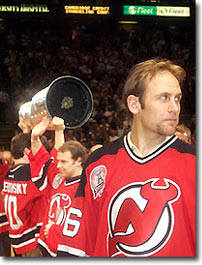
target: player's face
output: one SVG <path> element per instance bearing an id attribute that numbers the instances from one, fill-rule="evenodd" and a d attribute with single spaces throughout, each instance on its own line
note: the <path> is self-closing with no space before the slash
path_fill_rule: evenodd
<path id="1" fill-rule="evenodd" d="M 167 136 L 175 134 L 176 127 L 179 121 L 180 107 L 180 102 L 182 95 L 180 86 L 178 81 L 169 71 L 165 71 L 157 74 L 151 81 L 148 81 L 144 97 L 144 108 L 140 110 L 139 115 L 140 113 L 140 119 L 142 128 L 145 133 L 149 132 L 149 134 L 153 133 L 155 135 Z"/>
<path id="2" fill-rule="evenodd" d="M 75 176 L 75 173 L 77 169 L 78 165 L 77 161 L 76 161 L 73 159 L 72 158 L 71 152 L 67 151 L 68 152 L 58 152 L 57 157 L 58 162 L 57 167 L 59 170 L 62 176 L 66 178 L 70 178 Z"/>

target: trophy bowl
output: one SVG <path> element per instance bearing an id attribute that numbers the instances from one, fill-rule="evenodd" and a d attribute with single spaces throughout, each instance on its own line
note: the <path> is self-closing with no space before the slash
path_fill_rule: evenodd
<path id="1" fill-rule="evenodd" d="M 64 119 L 65 127 L 70 129 L 80 127 L 87 122 L 91 115 L 93 110 L 93 99 L 92 94 L 88 86 L 80 79 L 76 77 L 72 76 L 61 76 L 52 81 L 49 86 L 41 90 L 33 96 L 32 100 L 21 105 L 19 112 L 19 116 L 23 119 L 26 124 L 32 128 L 38 123 L 42 120 L 43 116 L 48 115 L 52 118 L 56 116 Z M 49 129 L 51 129 L 51 123 Z"/>

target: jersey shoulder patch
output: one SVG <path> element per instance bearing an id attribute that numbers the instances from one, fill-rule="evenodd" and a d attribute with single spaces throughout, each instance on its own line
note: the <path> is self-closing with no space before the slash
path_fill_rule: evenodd
<path id="1" fill-rule="evenodd" d="M 57 189 L 61 183 L 62 183 L 64 179 L 61 175 L 62 174 L 57 174 L 54 178 L 52 183 L 52 187 L 55 189 Z"/>

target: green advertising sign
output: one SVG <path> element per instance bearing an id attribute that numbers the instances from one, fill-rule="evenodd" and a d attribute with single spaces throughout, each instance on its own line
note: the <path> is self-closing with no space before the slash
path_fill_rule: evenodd
<path id="1" fill-rule="evenodd" d="M 190 9 L 189 7 L 165 6 L 134 6 L 124 5 L 123 8 L 123 14 L 126 15 L 132 15 L 151 16 L 163 16 L 182 17 L 189 17 L 190 15 Z"/>
<path id="2" fill-rule="evenodd" d="M 123 14 L 126 15 L 145 15 L 149 16 L 153 15 L 157 15 L 157 8 L 154 6 L 131 6 L 125 5 L 127 6 L 123 6 Z"/>

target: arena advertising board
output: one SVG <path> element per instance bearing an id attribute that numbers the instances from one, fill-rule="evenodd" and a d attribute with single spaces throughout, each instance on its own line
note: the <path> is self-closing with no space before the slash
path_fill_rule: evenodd
<path id="1" fill-rule="evenodd" d="M 20 4 L 18 5 L 0 5 L 0 12 L 5 12 L 5 13 L 9 12 L 20 13 L 49 13 L 50 11 L 47 5 L 29 4 Z"/>
<path id="2" fill-rule="evenodd" d="M 81 6 L 77 5 L 67 5 L 63 8 L 65 8 L 65 13 L 68 14 L 73 14 L 90 15 L 110 15 L 110 7 L 108 6 L 93 6 L 85 5 Z"/>
<path id="3" fill-rule="evenodd" d="M 128 5 L 124 5 L 123 8 L 123 15 L 130 15 L 139 16 L 137 15 L 146 16 L 153 16 L 178 17 L 190 17 L 190 7 L 186 7 L 180 6 L 181 7 L 173 6 L 138 6 Z"/>

